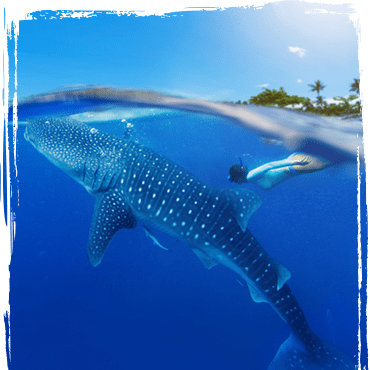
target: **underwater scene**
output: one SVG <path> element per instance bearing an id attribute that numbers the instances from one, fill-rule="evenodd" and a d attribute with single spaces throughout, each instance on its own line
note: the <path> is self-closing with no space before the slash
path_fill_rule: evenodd
<path id="1" fill-rule="evenodd" d="M 363 170 L 349 150 L 317 140 L 312 147 L 309 131 L 317 117 L 273 108 L 269 110 L 245 107 L 244 127 L 231 118 L 240 107 L 229 106 L 229 119 L 216 115 L 222 104 L 215 104 L 215 115 L 195 112 L 205 110 L 206 103 L 183 100 L 187 110 L 164 106 L 149 93 L 143 96 L 136 91 L 137 103 L 133 103 L 132 95 L 113 104 L 107 95 L 124 91 L 89 87 L 41 95 L 21 102 L 18 107 L 19 125 L 17 136 L 17 181 L 19 188 L 19 205 L 15 205 L 17 229 L 10 269 L 11 341 L 11 369 L 205 369 L 245 368 L 252 369 L 354 369 L 358 354 L 358 170 L 364 182 Z M 313 173 L 303 173 L 298 165 L 283 165 L 296 168 L 295 175 L 269 188 L 262 182 L 232 183 L 230 168 L 236 165 L 252 170 L 290 157 L 304 147 L 310 156 L 332 161 L 331 165 Z M 278 138 L 292 114 L 307 136 L 292 153 Z M 268 140 L 248 126 L 250 114 L 281 126 Z M 343 128 L 361 128 L 361 120 L 343 122 Z M 351 130 L 342 129 L 341 136 L 350 138 Z M 85 99 L 93 91 L 99 98 Z M 327 129 L 335 131 L 322 119 Z"/>
<path id="2" fill-rule="evenodd" d="M 9 112 L 4 132 L 2 197 L 10 244 L 9 306 L 4 307 L 5 347 L 9 370 L 206 370 L 322 370 L 363 368 L 367 362 L 366 314 L 367 234 L 366 174 L 362 110 L 364 88 L 360 75 L 360 23 L 351 5 L 279 1 L 267 4 L 197 8 L 162 8 L 155 3 L 149 11 L 126 1 L 121 10 L 94 11 L 36 10 L 36 5 L 17 22 L 9 23 L 10 11 L 6 13 L 8 77 L 4 75 L 4 99 Z"/>

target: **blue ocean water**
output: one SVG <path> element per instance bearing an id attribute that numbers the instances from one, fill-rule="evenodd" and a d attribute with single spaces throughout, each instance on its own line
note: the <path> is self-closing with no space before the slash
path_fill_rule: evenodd
<path id="1" fill-rule="evenodd" d="M 86 248 L 94 201 L 84 188 L 38 153 L 23 137 L 24 127 L 18 129 L 17 159 L 19 203 L 16 207 L 16 235 L 10 268 L 11 342 L 11 370 L 26 369 L 152 369 L 266 369 L 280 346 L 290 333 L 287 326 L 267 304 L 253 302 L 246 287 L 238 283 L 236 274 L 221 265 L 207 271 L 189 247 L 157 230 L 152 231 L 161 243 L 173 251 L 167 252 L 159 248 L 146 236 L 140 224 L 133 230 L 121 230 L 112 241 L 101 265 L 93 269 L 88 262 Z M 267 192 L 249 185 L 263 196 L 264 202 L 251 219 L 249 227 L 268 253 L 287 267 L 292 275 L 289 284 L 303 309 L 311 327 L 319 336 L 331 342 L 351 356 L 357 355 L 358 337 L 358 274 L 357 163 L 351 163 L 309 175 L 296 177 Z M 285 158 L 290 154 L 283 146 L 266 144 L 257 136 L 216 117 L 181 112 L 155 116 L 145 115 L 140 117 L 94 124 L 98 129 L 122 136 L 128 121 L 133 124 L 132 138 L 173 160 L 207 183 L 219 188 L 238 187 L 227 181 L 228 169 L 238 161 L 237 155 L 251 169 L 270 161 Z"/>

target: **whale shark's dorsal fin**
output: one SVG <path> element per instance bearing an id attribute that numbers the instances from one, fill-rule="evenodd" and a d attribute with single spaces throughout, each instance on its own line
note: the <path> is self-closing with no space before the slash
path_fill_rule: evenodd
<path id="1" fill-rule="evenodd" d="M 123 197 L 117 189 L 112 189 L 110 190 L 99 194 L 96 199 L 92 223 L 91 225 L 88 246 L 88 255 L 90 262 L 93 266 L 97 266 L 101 261 L 108 245 L 114 236 L 120 229 L 127 228 L 132 229 L 136 227 L 137 221 L 129 206 Z"/>
<path id="2" fill-rule="evenodd" d="M 199 249 L 193 248 L 194 253 L 195 253 L 202 263 L 207 269 L 210 269 L 219 263 L 217 262 L 211 258 L 205 253 Z"/>
<path id="3" fill-rule="evenodd" d="M 274 264 L 276 271 L 278 275 L 277 286 L 277 290 L 279 291 L 286 282 L 288 280 L 291 278 L 291 274 L 289 270 L 283 265 L 279 262 L 275 260 L 274 260 L 273 264 Z"/>
<path id="4" fill-rule="evenodd" d="M 250 190 L 242 189 L 238 190 L 234 189 L 223 189 L 222 191 L 227 198 L 232 208 L 232 213 L 239 225 L 244 233 L 246 229 L 250 218 L 254 213 L 259 208 L 263 201 L 261 196 L 256 192 Z"/>

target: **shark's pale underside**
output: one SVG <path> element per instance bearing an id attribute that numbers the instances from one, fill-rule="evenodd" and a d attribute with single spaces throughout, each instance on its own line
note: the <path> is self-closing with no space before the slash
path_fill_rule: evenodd
<path id="1" fill-rule="evenodd" d="M 290 337 L 280 348 L 269 369 L 355 369 L 350 359 L 338 349 L 316 336 L 309 327 L 304 314 L 286 282 L 290 277 L 289 271 L 268 255 L 247 227 L 248 220 L 261 204 L 261 198 L 257 193 L 247 190 L 219 190 L 206 185 L 186 170 L 163 156 L 143 146 L 122 138 L 111 135 L 72 120 L 52 118 L 32 120 L 26 127 L 25 137 L 35 148 L 87 189 L 96 199 L 95 207 L 88 242 L 88 256 L 92 265 L 96 266 L 101 262 L 106 249 L 114 235 L 121 229 L 131 229 L 137 226 L 137 220 L 166 232 L 190 246 L 206 267 L 210 268 L 219 263 L 233 269 L 247 284 L 254 302 L 268 302 L 292 330 Z"/>

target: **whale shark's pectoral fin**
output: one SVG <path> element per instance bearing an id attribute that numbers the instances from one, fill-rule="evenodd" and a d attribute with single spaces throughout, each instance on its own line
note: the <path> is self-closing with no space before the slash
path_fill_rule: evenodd
<path id="1" fill-rule="evenodd" d="M 235 218 L 243 232 L 245 232 L 250 218 L 259 208 L 263 201 L 261 196 L 256 192 L 249 190 L 243 189 L 239 190 L 231 189 L 223 189 L 223 192 L 226 196 L 231 206 L 231 213 Z"/>
<path id="2" fill-rule="evenodd" d="M 217 262 L 211 258 L 205 253 L 199 249 L 193 248 L 193 251 L 207 269 L 211 269 L 213 267 L 219 263 Z"/>
<path id="3" fill-rule="evenodd" d="M 121 229 L 125 228 L 132 229 L 136 227 L 137 221 L 131 209 L 127 203 L 124 197 L 120 195 L 116 189 L 112 189 L 97 196 L 94 211 L 93 218 L 90 230 L 88 245 L 88 254 L 89 260 L 92 266 L 97 266 L 101 261 L 107 247 L 115 234 Z"/>

